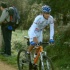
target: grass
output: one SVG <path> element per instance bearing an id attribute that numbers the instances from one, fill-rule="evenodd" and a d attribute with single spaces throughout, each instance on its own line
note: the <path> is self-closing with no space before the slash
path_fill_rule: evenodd
<path id="1" fill-rule="evenodd" d="M 55 68 L 55 70 L 70 70 L 70 55 L 69 57 L 70 53 L 68 53 L 68 52 L 70 48 L 66 46 L 62 47 L 57 46 L 59 47 L 54 46 L 56 47 L 52 46 L 49 46 L 45 48 L 47 50 L 48 54 L 51 58 L 53 62 L 53 64 Z M 24 38 L 25 34 L 27 37 L 27 31 L 26 30 L 22 31 L 20 30 L 16 30 L 16 32 L 13 32 L 12 39 L 12 56 L 10 57 L 5 57 L 1 55 L 0 56 L 0 60 L 4 61 L 8 64 L 10 64 L 16 67 L 17 69 L 17 54 L 20 48 L 25 47 L 26 47 L 25 44 L 26 44 L 26 40 Z"/>
<path id="2" fill-rule="evenodd" d="M 2 55 L 0 55 L 0 60 L 1 60 L 7 63 L 8 64 L 9 64 L 17 68 L 17 55 L 20 48 L 25 45 L 26 41 L 25 39 L 24 41 L 24 36 L 26 35 L 27 37 L 27 31 L 25 30 L 26 31 L 17 30 L 16 31 L 12 33 L 12 43 L 11 41 L 12 48 L 11 46 L 12 50 L 12 56 L 8 57 L 6 57 Z"/>
<path id="3" fill-rule="evenodd" d="M 0 60 L 6 62 L 6 63 L 14 66 L 15 67 L 17 67 L 17 63 L 16 60 L 17 60 L 16 56 L 12 56 L 6 57 L 2 55 L 0 55 Z"/>

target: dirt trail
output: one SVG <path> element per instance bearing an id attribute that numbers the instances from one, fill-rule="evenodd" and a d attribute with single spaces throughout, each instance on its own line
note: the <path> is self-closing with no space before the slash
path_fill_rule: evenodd
<path id="1" fill-rule="evenodd" d="M 7 64 L 1 61 L 0 62 L 0 70 L 18 70 L 14 68 L 10 65 L 7 65 Z"/>

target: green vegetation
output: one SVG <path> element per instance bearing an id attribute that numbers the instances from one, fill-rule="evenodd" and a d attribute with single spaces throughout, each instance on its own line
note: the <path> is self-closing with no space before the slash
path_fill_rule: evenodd
<path id="1" fill-rule="evenodd" d="M 48 54 L 49 56 L 50 54 L 50 56 L 53 61 L 54 66 L 57 70 L 70 70 L 70 25 L 66 26 L 58 27 L 57 30 L 59 30 L 54 32 L 56 32 L 55 35 L 55 45 L 53 46 L 51 46 L 47 48 Z M 62 30 L 62 31 L 61 32 L 61 30 Z M 58 68 L 59 69 L 57 69 L 57 68 Z"/>
<path id="2" fill-rule="evenodd" d="M 1 60 L 7 63 L 8 64 L 13 65 L 11 66 L 17 67 L 17 60 L 16 62 L 17 58 L 18 57 L 14 56 L 6 57 L 2 55 L 0 55 L 0 60 Z"/>
<path id="3" fill-rule="evenodd" d="M 56 31 L 54 32 L 56 33 L 55 36 L 55 45 L 46 47 L 45 49 L 47 50 L 48 54 L 52 60 L 54 65 L 55 70 L 69 70 L 70 68 L 70 34 L 69 36 L 70 32 L 70 25 L 66 25 L 68 26 L 64 26 L 58 27 Z M 25 41 L 23 37 L 26 35 L 27 35 L 27 31 L 25 30 L 26 31 L 16 30 L 16 32 L 13 32 L 12 41 L 12 56 L 10 57 L 5 57 L 0 55 L 0 59 L 8 63 L 9 64 L 11 64 L 17 67 L 17 60 L 16 62 L 17 58 L 17 54 L 20 48 L 24 48 L 22 47 L 26 48 L 25 43 L 26 45 L 26 39 Z M 45 32 L 44 34 L 46 34 Z"/>
<path id="4" fill-rule="evenodd" d="M 51 15 L 52 14 L 56 20 L 56 22 L 59 26 L 60 25 L 62 24 L 67 25 L 70 20 L 69 17 L 70 19 L 70 8 L 69 10 L 70 4 L 70 0 L 57 0 L 59 1 L 53 0 L 54 1 L 48 0 L 10 0 L 12 1 L 8 0 L 0 0 L 0 1 L 4 1 L 8 3 L 8 6 L 16 6 L 18 8 L 21 18 L 20 26 L 21 24 L 20 29 L 25 29 L 25 30 L 29 28 L 33 21 L 35 17 L 39 14 L 40 14 L 42 5 L 46 5 L 44 4 L 49 5 L 50 5 L 52 9 Z"/>
<path id="5" fill-rule="evenodd" d="M 26 40 L 24 40 L 24 36 L 27 35 L 27 31 L 25 30 L 26 31 L 16 30 L 16 32 L 13 32 L 12 39 L 12 45 L 11 43 L 12 47 L 12 56 L 8 57 L 6 57 L 2 55 L 0 55 L 0 60 L 4 61 L 8 64 L 10 64 L 15 67 L 17 67 L 17 54 L 20 49 L 24 47 L 25 48 L 27 47 L 25 46 Z"/>
<path id="6" fill-rule="evenodd" d="M 13 32 L 12 41 L 12 56 L 10 57 L 5 57 L 1 55 L 0 54 L 0 59 L 7 62 L 7 63 L 17 66 L 17 62 L 16 64 L 17 60 L 16 62 L 17 57 L 16 57 L 19 50 L 19 49 L 24 47 L 25 49 L 26 45 L 25 47 L 26 41 L 23 37 L 26 35 L 27 35 L 27 31 L 30 26 L 32 23 L 35 17 L 39 14 L 41 10 L 41 6 L 45 4 L 50 5 L 52 9 L 52 12 L 51 13 L 54 17 L 56 22 L 55 23 L 55 45 L 46 47 L 46 49 L 48 53 L 48 54 L 51 58 L 53 62 L 55 69 L 56 70 L 70 70 L 70 8 L 69 10 L 70 6 L 70 0 L 57 0 L 59 1 L 55 0 L 50 1 L 52 0 L 10 0 L 12 1 L 8 0 L 0 0 L 0 1 L 4 1 L 11 5 L 13 5 L 17 7 L 19 11 L 21 17 L 21 21 L 19 29 L 22 29 L 20 30 L 15 30 L 17 31 Z M 49 39 L 49 35 L 47 35 L 47 37 L 45 38 L 46 34 L 47 31 L 47 34 L 49 34 L 48 30 L 45 32 L 44 33 L 44 38 L 46 39 L 48 40 Z M 1 10 L 0 12 L 1 14 Z"/>

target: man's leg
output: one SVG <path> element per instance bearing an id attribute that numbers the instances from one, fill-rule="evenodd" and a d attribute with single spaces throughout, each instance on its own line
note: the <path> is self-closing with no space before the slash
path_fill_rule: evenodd
<path id="1" fill-rule="evenodd" d="M 31 44 L 28 49 L 28 52 L 31 52 L 34 47 L 34 46 L 35 45 Z M 38 43 L 38 41 L 37 37 L 34 37 L 33 40 L 34 44 L 37 43 Z"/>
<path id="2" fill-rule="evenodd" d="M 38 35 L 38 42 L 42 42 L 43 38 L 42 31 L 40 31 Z M 36 51 L 36 55 L 39 50 L 38 48 Z"/>
<path id="3" fill-rule="evenodd" d="M 6 54 L 5 49 L 6 42 L 5 44 L 6 32 L 5 27 L 2 26 L 1 28 L 3 37 L 4 43 L 3 50 L 4 48 L 4 54 Z"/>
<path id="4" fill-rule="evenodd" d="M 5 27 L 2 27 L 2 31 L 4 42 L 5 46 L 4 49 L 4 53 L 10 55 L 11 55 L 11 39 L 12 31 L 7 30 Z"/>
<path id="5" fill-rule="evenodd" d="M 5 53 L 9 55 L 11 55 L 11 41 L 12 31 L 6 30 L 5 39 Z"/>
<path id="6" fill-rule="evenodd" d="M 30 45 L 28 49 L 28 53 L 30 53 L 34 47 L 35 46 Z"/>
<path id="7" fill-rule="evenodd" d="M 36 54 L 36 58 L 34 60 L 34 64 L 36 64 L 40 55 L 41 46 L 38 47 L 40 48 L 36 49 L 36 53 L 34 54 Z M 39 32 L 38 42 L 42 42 L 43 38 L 42 32 L 43 31 Z"/>

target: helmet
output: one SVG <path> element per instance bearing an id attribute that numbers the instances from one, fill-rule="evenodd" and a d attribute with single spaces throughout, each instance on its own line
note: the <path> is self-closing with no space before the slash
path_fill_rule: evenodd
<path id="1" fill-rule="evenodd" d="M 51 12 L 51 10 L 50 6 L 46 5 L 42 6 L 42 12 L 49 13 Z"/>

